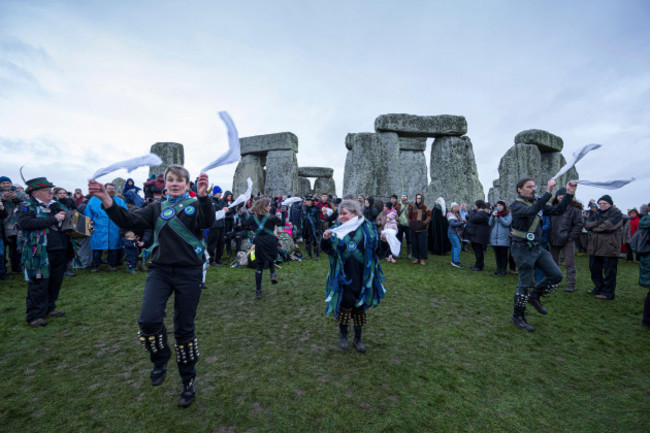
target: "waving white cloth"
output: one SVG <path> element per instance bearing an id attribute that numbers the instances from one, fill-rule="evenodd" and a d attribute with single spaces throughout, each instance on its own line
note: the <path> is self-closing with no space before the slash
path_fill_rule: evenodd
<path id="1" fill-rule="evenodd" d="M 553 179 L 557 179 L 564 174 L 574 166 L 575 166 L 577 162 L 583 158 L 586 154 L 593 150 L 600 148 L 603 145 L 599 144 L 587 144 L 577 151 L 573 153 L 573 158 L 565 164 L 555 176 L 553 176 Z"/>
<path id="2" fill-rule="evenodd" d="M 95 179 L 121 169 L 125 169 L 129 172 L 143 166 L 158 166 L 162 164 L 162 161 L 160 157 L 154 154 L 149 154 L 118 162 L 104 168 L 99 169 L 92 175 L 91 179 Z"/>
<path id="3" fill-rule="evenodd" d="M 251 178 L 247 178 L 247 182 L 248 186 L 246 191 L 241 195 L 236 198 L 228 207 L 229 209 L 233 208 L 238 205 L 245 202 L 252 195 L 253 182 Z M 216 220 L 225 218 L 225 214 L 226 214 L 224 210 L 220 210 L 215 213 Z"/>
<path id="4" fill-rule="evenodd" d="M 578 180 L 572 181 L 582 185 L 611 190 L 618 189 L 626 185 L 635 180 L 632 176 L 630 179 L 621 179 L 606 181 L 600 181 Z"/>
<path id="5" fill-rule="evenodd" d="M 401 248 L 401 244 L 397 237 L 397 232 L 393 229 L 386 229 L 382 231 L 382 235 L 385 236 L 387 243 L 388 241 L 389 247 L 391 252 L 394 257 L 399 257 L 400 252 Z"/>
<path id="6" fill-rule="evenodd" d="M 241 159 L 240 144 L 238 132 L 228 112 L 224 111 L 220 111 L 218 114 L 226 126 L 228 134 L 229 149 L 215 160 L 202 169 L 201 172 L 204 173 L 214 168 L 240 161 Z"/>
<path id="7" fill-rule="evenodd" d="M 291 197 L 287 199 L 283 201 L 282 200 L 282 205 L 287 207 L 288 208 L 294 204 L 295 203 L 301 202 L 303 199 L 300 197 Z"/>
<path id="8" fill-rule="evenodd" d="M 364 217 L 358 217 L 355 219 L 351 219 L 337 227 L 331 229 L 332 234 L 340 239 L 344 238 L 346 235 L 355 230 L 364 222 Z"/>

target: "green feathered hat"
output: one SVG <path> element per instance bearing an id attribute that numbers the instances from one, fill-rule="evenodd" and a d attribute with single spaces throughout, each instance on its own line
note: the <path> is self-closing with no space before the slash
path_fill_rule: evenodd
<path id="1" fill-rule="evenodd" d="M 27 187 L 25 191 L 27 194 L 31 194 L 32 192 L 40 189 L 49 188 L 53 188 L 55 185 L 50 182 L 44 177 L 39 177 L 26 181 Z"/>

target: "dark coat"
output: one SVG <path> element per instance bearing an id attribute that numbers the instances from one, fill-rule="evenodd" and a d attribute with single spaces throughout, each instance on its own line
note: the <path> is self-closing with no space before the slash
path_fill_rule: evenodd
<path id="1" fill-rule="evenodd" d="M 639 284 L 643 287 L 650 289 L 650 254 L 644 254 L 640 256 L 639 279 Z M 638 230 L 650 230 L 650 215 L 645 215 L 640 221 L 638 226 Z"/>
<path id="2" fill-rule="evenodd" d="M 549 244 L 556 247 L 561 247 L 577 239 L 581 232 L 584 225 L 584 219 L 582 215 L 582 205 L 574 200 L 563 214 L 550 216 L 550 220 L 551 226 L 549 232 Z"/>
<path id="3" fill-rule="evenodd" d="M 587 247 L 587 253 L 592 256 L 613 257 L 618 257 L 621 249 L 622 231 L 622 227 L 624 222 L 622 212 L 615 206 L 611 206 L 608 210 L 602 213 L 597 210 L 592 210 L 589 215 L 588 219 L 585 223 L 585 229 L 591 233 Z"/>
<path id="4" fill-rule="evenodd" d="M 465 230 L 470 232 L 466 237 L 470 242 L 488 246 L 490 240 L 489 211 L 488 209 L 480 209 L 478 210 L 473 210 L 469 211 L 467 218 L 469 229 Z"/>

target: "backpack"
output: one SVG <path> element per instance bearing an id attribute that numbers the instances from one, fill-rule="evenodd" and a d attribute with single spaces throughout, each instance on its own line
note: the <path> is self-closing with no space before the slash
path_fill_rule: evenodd
<path id="1" fill-rule="evenodd" d="M 632 237 L 629 242 L 632 250 L 638 254 L 650 254 L 650 230 L 646 229 L 638 229 Z"/>

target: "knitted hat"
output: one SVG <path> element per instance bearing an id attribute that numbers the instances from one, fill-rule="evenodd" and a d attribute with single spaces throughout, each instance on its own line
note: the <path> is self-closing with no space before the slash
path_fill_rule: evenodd
<path id="1" fill-rule="evenodd" d="M 450 205 L 450 209 L 453 209 L 454 206 L 459 206 L 457 202 L 452 202 Z"/>
<path id="2" fill-rule="evenodd" d="M 6 176 L 1 176 L 0 179 L 0 183 L 7 181 L 8 182 L 12 183 L 10 178 Z"/>
<path id="3" fill-rule="evenodd" d="M 555 195 L 555 197 L 562 196 L 566 195 L 566 188 L 563 187 L 559 189 L 558 190 Z"/>
<path id="4" fill-rule="evenodd" d="M 223 192 L 222 189 L 218 186 L 214 186 L 212 192 L 213 195 L 218 193 L 222 193 Z"/>
<path id="5" fill-rule="evenodd" d="M 499 202 L 498 200 L 496 204 L 498 204 L 496 205 L 500 204 L 505 208 L 507 207 L 507 203 L 505 201 L 501 200 L 499 200 Z"/>
<path id="6" fill-rule="evenodd" d="M 51 183 L 44 177 L 38 177 L 25 182 L 27 186 L 25 192 L 30 194 L 34 191 L 41 189 L 49 188 L 53 188 L 55 185 Z"/>
<path id="7" fill-rule="evenodd" d="M 598 199 L 598 202 L 602 201 L 606 201 L 607 202 L 611 205 L 613 205 L 613 201 L 611 197 L 607 194 Z"/>

